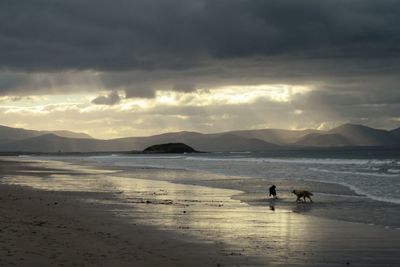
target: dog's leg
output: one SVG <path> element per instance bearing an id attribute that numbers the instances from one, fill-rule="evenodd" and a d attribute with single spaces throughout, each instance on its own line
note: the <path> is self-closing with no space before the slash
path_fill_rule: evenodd
<path id="1" fill-rule="evenodd" d="M 312 202 L 313 202 L 310 196 L 308 196 L 308 197 L 311 203 Z"/>

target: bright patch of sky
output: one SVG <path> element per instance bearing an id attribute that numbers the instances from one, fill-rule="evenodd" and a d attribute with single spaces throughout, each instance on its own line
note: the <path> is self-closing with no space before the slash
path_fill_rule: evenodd
<path id="1" fill-rule="evenodd" d="M 140 98 L 123 99 L 118 105 L 107 107 L 123 110 L 154 108 L 160 105 L 200 106 L 215 105 L 240 104 L 252 103 L 261 98 L 267 99 L 276 102 L 289 102 L 295 94 L 303 94 L 311 91 L 311 87 L 277 84 L 279 85 L 259 85 L 237 86 L 227 86 L 209 89 L 199 89 L 192 92 L 157 91 L 155 98 L 148 99 Z M 10 111 L 28 110 L 32 112 L 43 112 L 43 110 L 48 110 L 47 106 L 57 107 L 76 105 L 80 105 L 83 112 L 94 111 L 100 109 L 89 102 L 97 96 L 93 94 L 75 94 L 65 95 L 50 95 L 26 97 L 4 97 L 0 98 L 0 107 L 6 108 Z M 103 106 L 101 109 L 108 108 Z"/>

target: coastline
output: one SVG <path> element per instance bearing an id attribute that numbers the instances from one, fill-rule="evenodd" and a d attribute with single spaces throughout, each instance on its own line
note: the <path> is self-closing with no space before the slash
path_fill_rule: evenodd
<path id="1" fill-rule="evenodd" d="M 291 212 L 271 211 L 266 207 L 248 206 L 235 199 L 229 200 L 235 191 L 190 185 L 179 185 L 168 182 L 144 180 L 132 178 L 135 185 L 129 192 L 129 198 L 122 192 L 106 193 L 102 192 L 46 191 L 0 184 L 1 193 L 2 231 L 3 248 L 1 257 L 6 265 L 13 262 L 19 266 L 32 266 L 31 262 L 37 262 L 44 266 L 64 265 L 111 266 L 171 266 L 341 266 L 350 264 L 356 266 L 398 266 L 400 231 L 374 226 L 330 220 Z M 13 173 L 23 179 L 55 175 L 82 177 L 75 169 L 70 173 L 49 168 L 43 163 L 38 170 L 31 166 L 17 164 L 19 169 Z M 111 177 L 113 184 L 123 185 L 127 180 L 120 177 Z M 96 178 L 108 175 L 99 171 Z M 157 200 L 172 200 L 171 204 Z M 6 175 L 13 175 L 10 170 Z"/>

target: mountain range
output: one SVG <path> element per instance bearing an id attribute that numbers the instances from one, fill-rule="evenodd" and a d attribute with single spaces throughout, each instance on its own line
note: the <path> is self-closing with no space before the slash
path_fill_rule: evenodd
<path id="1" fill-rule="evenodd" d="M 261 151 L 279 149 L 294 148 L 298 149 L 307 148 L 366 147 L 400 147 L 400 128 L 388 131 L 355 124 L 345 124 L 327 131 L 309 129 L 304 130 L 265 129 L 236 131 L 208 134 L 187 131 L 168 133 L 144 137 L 130 137 L 106 140 L 96 139 L 84 133 L 79 133 L 68 131 L 38 131 L 0 126 L 0 151 L 5 152 L 89 152 L 114 151 L 140 151 L 151 145 L 166 143 L 184 143 L 199 151 L 207 151 L 211 152 L 222 151 Z"/>

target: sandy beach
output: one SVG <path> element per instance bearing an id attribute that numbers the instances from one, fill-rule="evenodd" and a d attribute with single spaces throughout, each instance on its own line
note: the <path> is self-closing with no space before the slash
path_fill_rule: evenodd
<path id="1" fill-rule="evenodd" d="M 253 206 L 233 197 L 241 191 L 144 179 L 156 174 L 147 170 L 127 178 L 113 170 L 106 170 L 82 167 L 61 162 L 39 161 L 25 161 L 9 158 L 0 161 L 0 266 L 7 266 L 399 266 L 400 230 L 378 226 L 327 219 L 282 209 L 272 210 L 270 206 Z M 180 175 L 190 175 L 180 171 Z"/>

